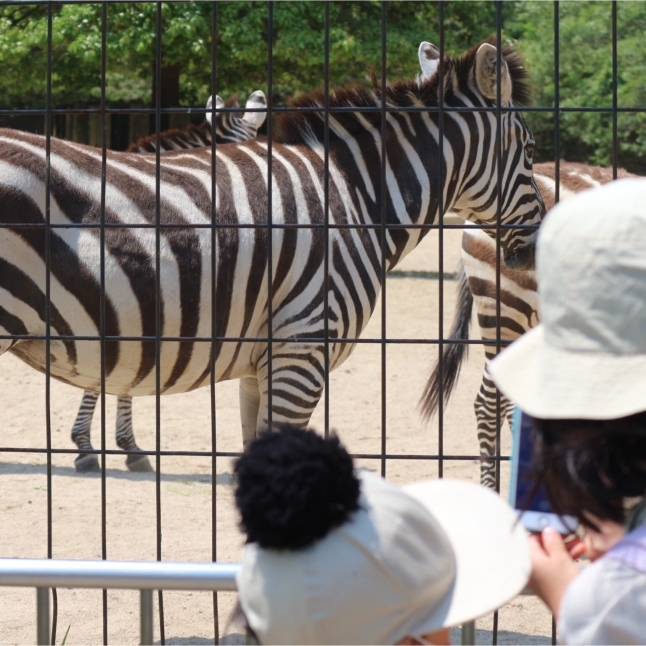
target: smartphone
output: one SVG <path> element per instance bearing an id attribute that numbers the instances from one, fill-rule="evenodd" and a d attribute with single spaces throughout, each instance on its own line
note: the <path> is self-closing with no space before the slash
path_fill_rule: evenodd
<path id="1" fill-rule="evenodd" d="M 521 522 L 525 528 L 532 532 L 540 532 L 549 525 L 564 535 L 571 534 L 577 527 L 577 519 L 570 516 L 561 516 L 553 512 L 543 489 L 539 488 L 530 503 L 529 498 L 532 488 L 532 480 L 529 474 L 532 462 L 533 446 L 533 418 L 516 408 L 513 418 L 512 427 L 513 445 L 511 461 L 510 504 L 518 512 Z"/>

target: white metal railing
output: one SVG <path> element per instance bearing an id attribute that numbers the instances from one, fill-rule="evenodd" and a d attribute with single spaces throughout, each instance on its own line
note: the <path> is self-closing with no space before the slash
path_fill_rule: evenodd
<path id="1" fill-rule="evenodd" d="M 140 643 L 146 645 L 153 643 L 153 601 L 152 594 L 154 590 L 237 591 L 235 577 L 241 564 L 122 561 L 108 561 L 29 559 L 0 559 L 0 586 L 27 587 L 36 588 L 37 645 L 50 645 L 50 624 L 49 589 L 57 588 L 136 589 L 140 591 Z M 475 644 L 475 622 L 468 622 L 461 627 L 461 644 Z"/>
<path id="2" fill-rule="evenodd" d="M 49 627 L 50 623 L 49 588 L 58 588 L 138 589 L 140 593 L 140 635 L 142 644 L 153 644 L 153 590 L 236 591 L 235 575 L 240 568 L 240 564 L 205 563 L 149 562 L 27 559 L 0 559 L 0 586 L 35 587 L 37 592 L 37 644 L 50 644 Z"/>

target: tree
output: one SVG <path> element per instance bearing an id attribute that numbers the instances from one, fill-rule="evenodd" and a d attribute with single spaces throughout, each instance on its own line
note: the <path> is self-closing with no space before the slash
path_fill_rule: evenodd
<path id="1" fill-rule="evenodd" d="M 559 141 L 561 158 L 607 165 L 612 164 L 612 115 L 608 108 L 612 108 L 612 2 L 560 2 L 559 11 L 559 92 L 560 106 L 568 110 L 560 115 Z M 536 86 L 536 105 L 553 109 L 555 97 L 554 72 L 554 5 L 542 2 L 524 2 L 518 8 L 509 31 L 521 45 Z M 646 54 L 646 42 L 643 36 L 646 29 L 646 4 L 641 2 L 617 2 L 617 92 L 619 108 L 632 108 L 646 105 L 646 85 L 643 80 L 642 63 Z M 627 112 L 618 115 L 619 165 L 635 172 L 646 172 L 646 138 L 644 134 L 645 116 L 643 112 Z M 533 129 L 539 146 L 539 158 L 544 161 L 554 159 L 554 113 L 550 112 L 528 114 L 528 121 Z M 576 108 L 607 109 L 602 111 L 577 111 Z"/>
<path id="2" fill-rule="evenodd" d="M 291 96 L 324 86 L 325 3 L 321 1 L 275 1 L 271 21 L 268 2 L 244 0 L 211 2 L 166 2 L 161 5 L 161 107 L 203 107 L 212 91 L 213 23 L 217 28 L 215 71 L 217 93 L 226 98 L 238 92 L 243 98 L 256 89 L 267 90 L 269 81 L 268 56 L 272 53 L 271 80 L 274 104 L 281 105 Z M 496 10 L 501 8 L 504 42 L 516 42 L 521 49 L 536 88 L 536 103 L 548 111 L 528 113 L 527 118 L 537 138 L 539 160 L 554 158 L 554 9 L 554 3 L 523 0 L 499 4 L 486 0 L 448 0 L 443 4 L 446 53 L 458 54 L 496 31 Z M 559 3 L 560 57 L 559 91 L 561 108 L 609 108 L 612 104 L 611 1 L 580 1 Z M 155 107 L 156 34 L 157 2 L 107 2 L 107 19 L 105 96 L 109 108 Z M 101 95 L 102 4 L 52 4 L 52 106 L 56 108 L 98 108 Z M 45 108 L 47 76 L 48 5 L 0 5 L 0 109 L 40 109 Z M 380 78 L 382 61 L 382 3 L 377 0 L 329 2 L 329 86 L 353 83 L 370 84 L 373 71 Z M 439 44 L 439 2 L 389 0 L 386 4 L 386 78 L 410 77 L 418 73 L 417 48 L 422 39 Z M 620 109 L 646 105 L 646 87 L 641 67 L 646 53 L 646 2 L 617 1 L 618 26 L 618 100 Z M 612 119 L 609 112 L 585 111 L 561 113 L 559 137 L 562 158 L 605 164 L 612 162 Z M 629 169 L 646 172 L 645 112 L 619 113 L 619 163 Z M 133 132 L 124 134 L 124 146 Z M 150 130 L 147 120 L 141 127 Z"/>
<path id="3" fill-rule="evenodd" d="M 102 12 L 101 4 L 56 5 L 52 9 L 52 98 L 55 106 L 97 105 L 100 94 Z M 106 96 L 109 105 L 120 102 L 154 104 L 152 91 L 155 65 L 156 3 L 107 3 Z M 3 107 L 29 108 L 42 107 L 46 98 L 47 5 L 26 5 L 0 6 L 0 66 L 3 70 L 0 100 Z M 277 96 L 283 98 L 324 84 L 324 2 L 275 2 L 273 14 L 273 83 Z M 268 33 L 268 4 L 259 1 L 217 2 L 217 89 L 226 94 L 237 92 L 247 93 L 267 85 Z M 167 2 L 162 5 L 162 67 L 180 69 L 178 95 L 183 105 L 202 105 L 210 92 L 213 6 L 211 2 Z M 354 82 L 369 83 L 371 70 L 379 71 L 381 64 L 381 3 L 377 0 L 330 3 L 330 80 L 331 86 Z M 439 41 L 438 4 L 433 2 L 392 2 L 386 3 L 387 27 L 387 71 L 390 78 L 413 75 L 417 72 L 416 50 L 421 40 Z M 447 51 L 460 52 L 495 30 L 493 4 L 487 1 L 446 3 Z"/>

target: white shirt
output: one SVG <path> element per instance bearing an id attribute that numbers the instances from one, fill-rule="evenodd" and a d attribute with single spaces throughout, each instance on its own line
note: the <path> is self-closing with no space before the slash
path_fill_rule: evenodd
<path id="1" fill-rule="evenodd" d="M 622 563 L 609 559 L 600 559 L 584 569 L 568 587 L 562 601 L 558 626 L 559 642 L 571 646 L 587 644 L 619 644 L 623 645 L 636 644 L 646 644 L 646 575 Z"/>

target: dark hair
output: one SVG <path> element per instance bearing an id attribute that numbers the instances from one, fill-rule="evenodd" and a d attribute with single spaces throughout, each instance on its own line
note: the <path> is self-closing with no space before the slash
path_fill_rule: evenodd
<path id="1" fill-rule="evenodd" d="M 352 459 L 337 437 L 323 438 L 314 431 L 285 426 L 276 431 L 265 432 L 253 441 L 233 467 L 236 480 L 235 499 L 241 518 L 241 528 L 246 534 L 247 542 L 257 543 L 264 548 L 298 550 L 306 547 L 325 536 L 329 531 L 345 522 L 351 513 L 359 509 L 359 480 L 355 475 Z"/>
<path id="2" fill-rule="evenodd" d="M 563 419 L 551 420 L 535 419 L 535 439 L 533 472 L 536 486 L 544 486 L 548 498 L 555 512 L 561 515 L 571 515 L 587 526 L 598 529 L 595 520 L 623 523 L 626 515 L 625 507 L 626 499 L 644 495 L 646 491 L 646 411 L 622 418 L 605 420 Z"/>

